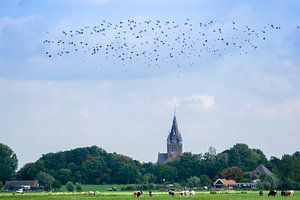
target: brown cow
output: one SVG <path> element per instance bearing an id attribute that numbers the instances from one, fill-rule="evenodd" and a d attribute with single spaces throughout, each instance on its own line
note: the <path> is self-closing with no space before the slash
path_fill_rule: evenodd
<path id="1" fill-rule="evenodd" d="M 293 190 L 286 190 L 288 191 L 283 191 L 281 192 L 281 196 L 288 197 L 292 196 L 294 192 Z"/>
<path id="2" fill-rule="evenodd" d="M 136 191 L 135 193 L 134 191 L 134 196 L 138 198 L 143 194 L 143 191 Z"/>

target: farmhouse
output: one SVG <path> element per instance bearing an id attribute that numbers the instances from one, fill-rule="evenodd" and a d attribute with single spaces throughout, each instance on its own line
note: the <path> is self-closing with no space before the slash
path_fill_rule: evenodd
<path id="1" fill-rule="evenodd" d="M 254 179 L 258 179 L 260 176 L 265 175 L 273 175 L 273 174 L 269 169 L 265 167 L 266 166 L 262 164 L 258 166 L 252 173 L 251 178 Z"/>
<path id="2" fill-rule="evenodd" d="M 20 181 L 6 181 L 4 188 L 4 190 L 9 191 L 14 191 L 19 189 L 30 190 L 34 190 L 38 188 L 39 186 L 37 181 L 35 180 L 22 180 Z"/>
<path id="3" fill-rule="evenodd" d="M 237 184 L 235 180 L 219 179 L 217 179 L 214 183 L 214 188 L 221 189 L 230 189 L 228 188 L 236 186 L 236 184 Z"/>

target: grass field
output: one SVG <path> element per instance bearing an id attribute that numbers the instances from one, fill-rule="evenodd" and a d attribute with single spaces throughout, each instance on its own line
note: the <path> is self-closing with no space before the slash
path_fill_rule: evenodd
<path id="1" fill-rule="evenodd" d="M 90 196 L 86 193 L 31 193 L 17 194 L 13 195 L 12 193 L 0 193 L 0 200 L 8 199 L 11 200 L 41 200 L 39 199 L 46 200 L 86 200 L 93 199 L 116 200 L 123 200 L 136 199 L 131 192 L 100 192 L 94 196 Z M 255 200 L 259 199 L 260 200 L 281 199 L 296 200 L 300 200 L 300 191 L 296 191 L 292 197 L 281 197 L 279 193 L 275 198 L 266 196 L 267 192 L 264 193 L 264 196 L 260 197 L 257 191 L 249 191 L 245 192 L 237 191 L 233 191 L 228 193 L 209 194 L 209 192 L 197 192 L 195 197 L 180 197 L 177 193 L 175 197 L 171 197 L 165 192 L 154 192 L 152 197 L 149 197 L 146 192 L 141 198 L 144 199 L 160 200 L 173 199 L 177 199 L 212 200 Z"/>

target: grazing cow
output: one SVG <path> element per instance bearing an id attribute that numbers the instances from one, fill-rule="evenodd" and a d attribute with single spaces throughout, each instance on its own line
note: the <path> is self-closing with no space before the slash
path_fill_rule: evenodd
<path id="1" fill-rule="evenodd" d="M 134 191 L 134 196 L 138 198 L 143 194 L 143 191 L 136 191 L 135 193 Z"/>
<path id="2" fill-rule="evenodd" d="M 271 196 L 275 197 L 277 193 L 277 191 L 275 190 L 271 190 L 270 192 L 269 190 L 268 196 Z"/>
<path id="3" fill-rule="evenodd" d="M 87 193 L 91 196 L 95 196 L 96 193 L 94 191 L 90 191 Z"/>
<path id="4" fill-rule="evenodd" d="M 175 196 L 175 192 L 171 190 L 170 191 L 169 189 L 168 194 L 173 197 Z"/>
<path id="5" fill-rule="evenodd" d="M 263 191 L 259 191 L 259 196 L 263 196 Z"/>
<path id="6" fill-rule="evenodd" d="M 293 195 L 294 191 L 295 190 L 288 190 L 286 191 L 281 191 L 281 196 L 289 197 Z"/>
<path id="7" fill-rule="evenodd" d="M 190 192 L 188 191 L 190 190 L 185 190 L 183 191 L 182 191 L 179 193 L 181 197 L 182 196 L 188 196 Z"/>
<path id="8" fill-rule="evenodd" d="M 195 191 L 193 190 L 192 189 L 189 193 L 189 196 L 193 196 L 192 197 L 196 195 Z"/>

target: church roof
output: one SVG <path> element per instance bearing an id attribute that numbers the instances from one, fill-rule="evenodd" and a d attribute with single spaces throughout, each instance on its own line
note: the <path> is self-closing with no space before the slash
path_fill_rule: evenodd
<path id="1" fill-rule="evenodd" d="M 176 116 L 174 115 L 173 121 L 170 133 L 169 134 L 167 140 L 167 144 L 182 144 L 182 137 L 178 129 L 177 120 L 176 121 Z"/>
<path id="2" fill-rule="evenodd" d="M 160 164 L 161 164 L 167 161 L 168 157 L 168 154 L 166 153 L 160 153 L 159 152 L 158 157 L 157 163 Z"/>

